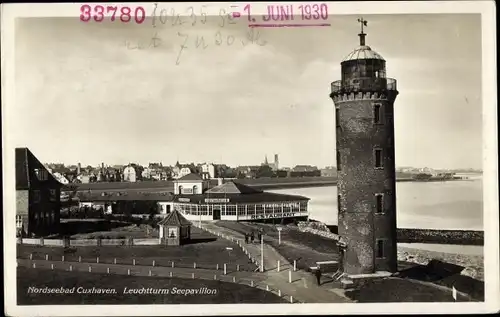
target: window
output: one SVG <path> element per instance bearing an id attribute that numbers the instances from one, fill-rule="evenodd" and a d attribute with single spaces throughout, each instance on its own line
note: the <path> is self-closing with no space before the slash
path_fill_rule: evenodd
<path id="1" fill-rule="evenodd" d="M 50 189 L 50 201 L 54 201 L 53 202 L 57 201 L 57 190 L 55 189 Z"/>
<path id="2" fill-rule="evenodd" d="M 341 156 L 339 150 L 336 150 L 336 159 L 337 171 L 340 171 L 341 169 Z"/>
<path id="3" fill-rule="evenodd" d="M 178 186 L 179 195 L 180 194 L 184 193 L 183 192 L 183 186 Z"/>
<path id="4" fill-rule="evenodd" d="M 380 169 L 384 168 L 383 167 L 383 154 L 382 149 L 376 149 L 374 150 L 375 162 L 375 168 Z"/>
<path id="5" fill-rule="evenodd" d="M 177 236 L 177 228 L 168 228 L 168 237 L 171 238 L 176 238 Z"/>
<path id="6" fill-rule="evenodd" d="M 198 191 L 198 186 L 194 185 L 193 188 L 193 194 L 200 194 Z"/>
<path id="7" fill-rule="evenodd" d="M 342 210 L 341 197 L 341 195 L 338 195 L 338 196 L 337 200 L 338 198 L 337 204 L 338 202 L 338 208 L 339 214 Z"/>
<path id="8" fill-rule="evenodd" d="M 377 248 L 376 252 L 377 256 L 375 257 L 380 258 L 385 258 L 385 254 L 384 250 L 385 244 L 385 240 L 377 239 Z"/>
<path id="9" fill-rule="evenodd" d="M 32 201 L 34 203 L 39 203 L 41 199 L 41 195 L 40 190 L 33 190 L 32 195 L 33 196 Z"/>
<path id="10" fill-rule="evenodd" d="M 382 214 L 380 213 L 384 213 L 384 194 L 382 193 L 377 193 L 379 194 L 375 194 L 375 202 L 376 200 L 375 207 L 375 213 Z"/>
<path id="11" fill-rule="evenodd" d="M 376 124 L 380 124 L 382 123 L 382 119 L 381 106 L 380 104 L 374 104 L 373 109 L 373 115 L 374 121 L 372 121 Z"/>
<path id="12" fill-rule="evenodd" d="M 23 221 L 22 216 L 20 215 L 16 215 L 16 228 L 20 229 L 21 227 L 22 229 Z"/>
<path id="13" fill-rule="evenodd" d="M 340 117 L 339 119 L 340 113 L 339 108 L 335 108 L 335 113 L 336 127 L 340 127 Z"/>

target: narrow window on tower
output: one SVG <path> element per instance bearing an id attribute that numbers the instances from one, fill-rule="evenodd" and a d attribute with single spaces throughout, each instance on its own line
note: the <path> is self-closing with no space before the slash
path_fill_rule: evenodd
<path id="1" fill-rule="evenodd" d="M 380 124 L 384 122 L 382 122 L 381 105 L 379 104 L 374 104 L 373 108 L 373 112 L 374 124 Z"/>
<path id="2" fill-rule="evenodd" d="M 376 149 L 374 150 L 375 162 L 375 168 L 379 169 L 383 169 L 383 153 L 382 149 Z"/>
<path id="3" fill-rule="evenodd" d="M 341 156 L 339 150 L 336 150 L 336 159 L 337 171 L 340 171 L 341 169 Z"/>
<path id="4" fill-rule="evenodd" d="M 335 115 L 336 127 L 340 127 L 339 109 L 340 108 L 335 108 Z"/>
<path id="5" fill-rule="evenodd" d="M 385 240 L 377 239 L 377 248 L 376 252 L 377 256 L 375 257 L 380 258 L 384 258 L 385 256 L 384 248 L 385 246 Z"/>
<path id="6" fill-rule="evenodd" d="M 341 199 L 341 195 L 338 195 L 338 202 L 337 200 L 338 207 L 338 211 L 340 214 L 342 210 Z"/>
<path id="7" fill-rule="evenodd" d="M 380 214 L 384 213 L 384 194 L 382 193 L 378 193 L 376 194 L 375 195 L 375 213 Z"/>

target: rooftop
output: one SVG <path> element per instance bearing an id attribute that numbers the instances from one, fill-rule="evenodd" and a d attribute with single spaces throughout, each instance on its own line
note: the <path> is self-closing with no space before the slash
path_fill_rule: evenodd
<path id="1" fill-rule="evenodd" d="M 171 226 L 189 226 L 192 224 L 187 219 L 182 216 L 178 211 L 174 209 L 170 214 L 168 214 L 165 218 L 158 222 L 158 225 Z"/>
<path id="2" fill-rule="evenodd" d="M 366 45 L 361 45 L 363 46 L 360 46 L 355 49 L 345 57 L 342 61 L 343 62 L 354 60 L 358 60 L 373 59 L 385 61 L 385 59 L 378 53 L 371 49 L 371 47 Z"/>

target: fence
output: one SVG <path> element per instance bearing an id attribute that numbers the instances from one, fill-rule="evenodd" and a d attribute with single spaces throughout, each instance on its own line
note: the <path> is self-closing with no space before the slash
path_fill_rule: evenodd
<path id="1" fill-rule="evenodd" d="M 113 246 L 126 245 L 130 246 L 137 245 L 159 245 L 160 243 L 159 238 L 124 239 L 68 239 L 66 243 L 64 239 L 60 239 L 28 238 L 23 238 L 22 240 L 18 238 L 17 243 L 20 244 L 46 246 L 66 247 L 64 246 Z"/>
<path id="2" fill-rule="evenodd" d="M 35 252 L 29 254 L 25 253 L 18 254 L 18 259 L 27 259 L 35 261 L 43 260 L 48 261 L 73 262 L 92 264 L 93 263 L 123 265 L 131 265 L 139 267 L 177 268 L 187 268 L 197 270 L 213 270 L 218 271 L 225 275 L 230 273 L 243 271 L 250 272 L 254 271 L 254 266 L 242 264 L 220 263 L 208 263 L 172 261 L 162 258 L 157 259 L 131 258 L 126 259 L 110 257 L 105 255 L 97 256 L 83 255 L 83 256 L 76 253 L 50 254 L 35 251 Z"/>

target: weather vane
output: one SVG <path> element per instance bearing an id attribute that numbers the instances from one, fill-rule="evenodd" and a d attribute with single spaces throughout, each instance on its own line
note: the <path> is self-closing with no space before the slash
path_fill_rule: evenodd
<path id="1" fill-rule="evenodd" d="M 361 25 L 361 32 L 363 35 L 363 26 L 367 26 L 367 21 L 362 18 L 361 18 L 357 20 Z"/>
<path id="2" fill-rule="evenodd" d="M 364 26 L 367 26 L 367 21 L 362 18 L 360 18 L 357 20 L 361 25 L 361 32 L 362 33 L 358 34 L 360 38 L 360 45 L 363 46 L 365 45 L 365 38 L 366 34 L 362 31 L 364 31 Z"/>

